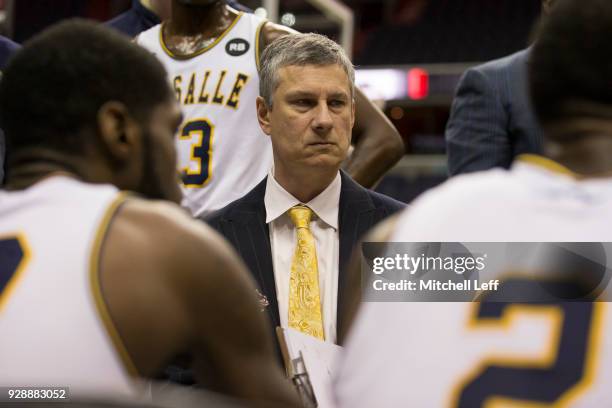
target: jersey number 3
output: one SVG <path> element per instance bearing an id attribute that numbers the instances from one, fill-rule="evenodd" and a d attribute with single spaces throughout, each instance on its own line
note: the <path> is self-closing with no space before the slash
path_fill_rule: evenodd
<path id="1" fill-rule="evenodd" d="M 207 183 L 211 178 L 212 162 L 212 145 L 213 141 L 214 127 L 209 120 L 201 118 L 186 122 L 182 127 L 179 133 L 179 140 L 187 140 L 191 142 L 190 159 L 181 169 L 183 175 L 182 179 L 183 183 L 186 187 L 201 187 Z"/>
<path id="2" fill-rule="evenodd" d="M 24 243 L 19 237 L 12 237 L 0 239 L 0 312 L 10 292 L 11 288 L 15 282 L 19 271 L 23 270 L 28 258 Z"/>

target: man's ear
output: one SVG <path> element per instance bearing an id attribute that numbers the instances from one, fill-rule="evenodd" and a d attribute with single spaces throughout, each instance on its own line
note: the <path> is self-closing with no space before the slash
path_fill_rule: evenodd
<path id="1" fill-rule="evenodd" d="M 257 116 L 259 124 L 262 130 L 265 134 L 270 135 L 271 132 L 270 115 L 271 108 L 268 107 L 263 97 L 258 96 L 256 100 Z"/>
<path id="2" fill-rule="evenodd" d="M 122 162 L 129 160 L 133 157 L 134 151 L 140 149 L 141 139 L 141 129 L 135 120 L 129 113 L 127 108 L 123 103 L 115 101 L 110 101 L 102 105 L 98 111 L 98 128 L 101 141 L 113 159 Z"/>

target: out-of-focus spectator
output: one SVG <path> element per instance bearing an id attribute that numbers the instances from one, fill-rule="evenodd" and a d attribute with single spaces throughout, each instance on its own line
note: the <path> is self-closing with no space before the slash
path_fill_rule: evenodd
<path id="1" fill-rule="evenodd" d="M 542 132 L 535 119 L 527 92 L 526 70 L 531 48 L 528 48 L 501 59 L 496 60 L 468 69 L 460 80 L 445 133 L 448 157 L 448 170 L 450 175 L 484 170 L 496 167 L 508 168 L 516 156 L 525 153 L 533 153 L 538 154 L 542 152 Z M 555 0 L 542 0 L 542 13 L 546 15 Z"/>

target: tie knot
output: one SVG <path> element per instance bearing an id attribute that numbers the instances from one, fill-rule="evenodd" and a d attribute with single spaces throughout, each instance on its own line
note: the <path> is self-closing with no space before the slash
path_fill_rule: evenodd
<path id="1" fill-rule="evenodd" d="M 312 210 L 308 207 L 302 205 L 298 205 L 289 209 L 289 215 L 296 228 L 304 228 L 309 229 L 309 225 L 312 215 Z"/>

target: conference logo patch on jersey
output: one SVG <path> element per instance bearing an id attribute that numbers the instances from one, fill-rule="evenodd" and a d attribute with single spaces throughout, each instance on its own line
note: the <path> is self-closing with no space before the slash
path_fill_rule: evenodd
<path id="1" fill-rule="evenodd" d="M 241 38 L 235 38 L 230 41 L 226 44 L 225 51 L 231 56 L 240 56 L 249 51 L 250 45 L 247 41 Z"/>

